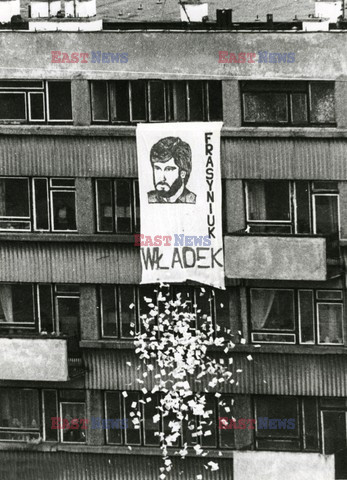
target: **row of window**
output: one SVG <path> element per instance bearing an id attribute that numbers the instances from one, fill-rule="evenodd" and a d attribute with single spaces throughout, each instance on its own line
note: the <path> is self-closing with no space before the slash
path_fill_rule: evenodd
<path id="1" fill-rule="evenodd" d="M 247 231 L 251 233 L 292 234 L 324 234 L 335 240 L 335 245 L 331 244 L 336 249 L 339 233 L 339 207 L 337 182 L 327 181 L 250 180 L 245 182 L 245 188 Z M 76 221 L 76 197 L 75 178 L 44 178 L 0 177 L 0 231 L 52 231 L 57 232 L 77 230 Z M 96 226 L 99 233 L 134 233 L 140 231 L 140 213 L 138 181 L 134 179 L 119 179 L 95 179 Z"/>
<path id="2" fill-rule="evenodd" d="M 197 80 L 189 81 L 138 80 L 118 80 L 114 81 L 91 81 L 91 100 L 92 122 L 106 124 L 122 124 L 142 122 L 170 122 L 215 121 L 223 119 L 222 81 L 206 81 Z M 242 117 L 244 126 L 332 126 L 336 126 L 334 82 L 296 81 L 240 81 L 242 100 Z M 63 81 L 7 81 L 0 81 L 0 121 L 24 123 L 72 122 L 71 82 Z"/>
<path id="3" fill-rule="evenodd" d="M 285 397 L 273 396 L 253 396 L 253 418 L 258 419 L 252 432 L 256 449 L 263 450 L 304 451 L 333 454 L 347 447 L 347 399 Z M 85 390 L 67 390 L 19 388 L 0 388 L 0 441 L 29 441 L 41 437 L 44 441 L 70 443 L 87 443 L 87 428 L 69 428 L 74 425 L 84 426 L 81 420 L 87 418 Z M 150 401 L 146 401 L 142 393 L 137 391 L 128 391 L 126 397 L 119 391 L 106 391 L 104 395 L 104 405 L 103 418 L 116 420 L 121 418 L 124 428 L 104 428 L 105 442 L 110 445 L 159 446 L 160 441 L 155 432 L 169 432 L 169 423 L 172 419 L 170 415 L 160 414 L 160 394 L 152 395 Z M 218 400 L 213 394 L 206 394 L 206 408 L 210 413 L 209 419 L 205 419 L 191 415 L 184 422 L 179 438 L 174 446 L 181 447 L 186 441 L 189 447 L 199 444 L 207 448 L 235 448 L 235 428 L 221 428 L 220 418 L 225 418 L 239 420 L 235 413 L 234 402 L 238 402 L 237 396 L 233 399 L 230 394 L 221 395 Z M 267 419 L 290 420 L 292 428 L 266 428 Z M 54 428 L 55 417 L 68 420 L 69 424 L 62 428 Z M 210 431 L 208 436 L 193 435 L 199 427 L 204 431 Z M 141 420 L 138 426 L 131 421 L 141 411 Z M 159 414 L 157 423 L 152 419 Z"/>
<path id="4" fill-rule="evenodd" d="M 344 323 L 343 294 L 341 290 L 273 288 L 251 288 L 248 292 L 251 333 L 251 342 L 256 343 L 272 343 L 338 345 L 344 345 Z M 54 333 L 67 335 L 70 339 L 70 346 L 77 350 L 80 337 L 79 287 L 71 285 L 25 284 L 0 284 L 0 331 L 14 333 Z M 162 303 L 157 301 L 158 290 L 152 285 L 137 286 L 131 285 L 105 285 L 99 287 L 100 334 L 103 339 L 133 339 L 132 332 L 141 332 L 141 315 L 149 313 L 149 307 L 144 298 L 149 298 L 160 307 Z M 171 288 L 167 293 L 170 299 L 180 295 L 181 301 L 186 304 L 186 310 L 196 314 L 196 324 L 192 325 L 192 329 L 198 328 L 210 318 L 215 331 L 220 329 L 224 336 L 229 336 L 232 321 L 235 329 L 237 322 L 237 300 L 233 289 L 217 290 L 179 285 Z"/>

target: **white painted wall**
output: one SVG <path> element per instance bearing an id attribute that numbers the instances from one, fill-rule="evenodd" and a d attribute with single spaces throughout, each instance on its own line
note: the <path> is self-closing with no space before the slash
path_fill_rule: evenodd
<path id="1" fill-rule="evenodd" d="M 234 473 L 233 480 L 335 480 L 335 460 L 333 455 L 325 456 L 321 454 L 315 453 L 273 452 L 235 451 L 233 467 Z"/>
<path id="2" fill-rule="evenodd" d="M 7 380 L 47 381 L 66 381 L 68 377 L 67 350 L 67 342 L 63 339 L 21 339 L 0 338 L 0 380 Z"/>

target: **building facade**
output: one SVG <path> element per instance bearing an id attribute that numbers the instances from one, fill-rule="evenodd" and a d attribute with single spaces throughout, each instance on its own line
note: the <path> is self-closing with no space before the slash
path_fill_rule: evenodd
<path id="1" fill-rule="evenodd" d="M 236 343 L 233 367 L 239 380 L 219 393 L 232 405 L 234 418 L 294 418 L 295 429 L 219 429 L 218 418 L 222 416 L 214 396 L 208 397 L 216 419 L 211 438 L 205 441 L 209 459 L 219 461 L 219 472 L 205 471 L 206 460 L 189 453 L 187 460 L 175 459 L 174 478 L 259 479 L 263 468 L 286 473 L 286 478 L 347 478 L 347 349 L 345 259 L 347 240 L 347 90 L 346 37 L 343 31 L 306 32 L 294 25 L 279 30 L 271 21 L 265 29 L 217 28 L 202 24 L 191 29 L 177 25 L 160 29 L 106 24 L 97 32 L 36 31 L 29 28 L 0 30 L 0 470 L 1 479 L 159 479 L 160 451 L 154 432 L 153 407 L 144 406 L 142 429 L 78 429 L 52 429 L 52 418 L 128 418 L 131 404 L 140 402 L 142 394 L 137 379 L 143 367 L 136 356 L 130 332 L 132 322 L 140 329 L 139 315 L 145 310 L 143 296 L 154 296 L 154 286 L 140 286 L 140 250 L 134 246 L 134 235 L 140 229 L 135 131 L 137 122 L 223 121 L 221 151 L 226 290 L 207 291 L 212 300 L 208 303 L 215 324 L 230 328 Z M 172 287 L 198 304 L 198 286 L 184 285 Z M 154 387 L 155 367 L 145 387 Z M 195 443 L 186 430 L 181 439 Z"/>

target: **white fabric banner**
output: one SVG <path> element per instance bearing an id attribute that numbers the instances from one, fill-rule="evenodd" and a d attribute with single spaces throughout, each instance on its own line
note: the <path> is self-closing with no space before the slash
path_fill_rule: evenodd
<path id="1" fill-rule="evenodd" d="M 135 237 L 135 244 L 141 247 L 142 283 L 175 283 L 190 280 L 224 289 L 224 265 L 221 206 L 220 138 L 221 122 L 141 124 L 137 126 L 137 147 L 139 178 L 141 233 Z"/>

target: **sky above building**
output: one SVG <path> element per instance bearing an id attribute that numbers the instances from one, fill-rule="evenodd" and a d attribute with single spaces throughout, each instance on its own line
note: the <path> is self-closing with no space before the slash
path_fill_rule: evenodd
<path id="1" fill-rule="evenodd" d="M 260 21 L 265 21 L 267 12 L 274 14 L 274 21 L 289 21 L 295 18 L 295 14 L 299 18 L 307 17 L 310 14 L 314 13 L 314 0 L 277 0 L 273 1 L 267 0 L 208 0 L 209 16 L 210 21 L 216 19 L 216 10 L 219 8 L 233 8 L 233 21 L 237 22 L 254 21 L 258 15 Z M 177 0 L 97 0 L 97 12 L 104 19 L 115 21 L 180 21 L 180 8 Z M 27 17 L 28 11 L 29 0 L 25 0 L 22 4 L 21 12 L 23 17 Z"/>
<path id="2" fill-rule="evenodd" d="M 254 21 L 258 14 L 260 21 L 265 21 L 267 12 L 274 14 L 274 21 L 292 20 L 296 14 L 298 18 L 307 17 L 308 14 L 314 13 L 314 0 L 277 0 L 273 1 L 267 0 L 212 0 L 208 2 L 209 8 L 209 20 L 215 19 L 217 8 L 233 8 L 233 22 Z M 105 19 L 116 21 L 180 21 L 180 13 L 178 0 L 97 0 L 97 5 L 98 13 Z"/>

